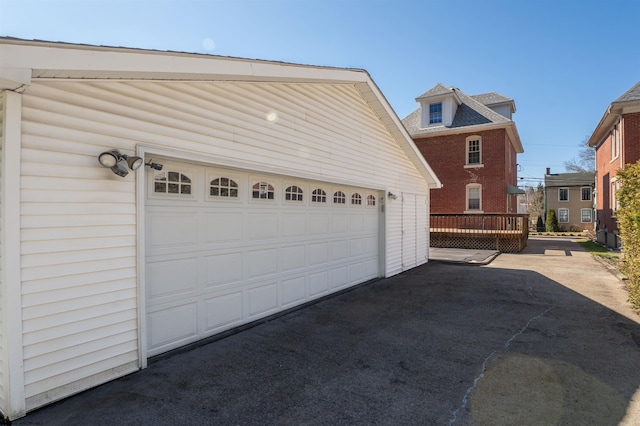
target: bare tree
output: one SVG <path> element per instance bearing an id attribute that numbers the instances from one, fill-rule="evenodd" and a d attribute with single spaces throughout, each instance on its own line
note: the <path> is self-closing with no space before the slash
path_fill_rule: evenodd
<path id="1" fill-rule="evenodd" d="M 587 136 L 583 142 L 578 145 L 580 148 L 578 152 L 578 156 L 570 160 L 564 162 L 565 169 L 570 172 L 595 172 L 595 148 L 590 147 L 586 145 L 588 138 Z"/>

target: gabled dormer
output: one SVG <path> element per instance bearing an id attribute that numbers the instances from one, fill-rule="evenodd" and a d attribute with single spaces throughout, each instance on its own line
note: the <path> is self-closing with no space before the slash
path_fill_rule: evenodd
<path id="1" fill-rule="evenodd" d="M 457 108 L 462 103 L 457 96 L 454 88 L 448 88 L 439 83 L 428 91 L 415 99 L 420 105 L 420 128 L 436 127 L 441 126 L 449 126 L 452 124 Z"/>

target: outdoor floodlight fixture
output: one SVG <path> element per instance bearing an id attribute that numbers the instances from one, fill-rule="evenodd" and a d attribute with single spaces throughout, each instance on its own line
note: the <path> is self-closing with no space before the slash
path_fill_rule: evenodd
<path id="1" fill-rule="evenodd" d="M 397 195 L 394 194 L 390 192 L 388 192 L 388 197 L 393 200 L 397 199 Z"/>
<path id="2" fill-rule="evenodd" d="M 100 153 L 99 158 L 98 157 L 99 162 L 103 167 L 110 168 L 112 172 L 119 176 L 124 177 L 128 174 L 129 170 L 136 170 L 144 164 L 143 158 L 136 156 L 128 156 L 115 149 L 114 149 Z"/>

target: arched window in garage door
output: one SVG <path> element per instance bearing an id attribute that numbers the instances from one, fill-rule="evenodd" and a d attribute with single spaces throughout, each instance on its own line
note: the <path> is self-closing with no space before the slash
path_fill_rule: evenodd
<path id="1" fill-rule="evenodd" d="M 262 181 L 254 184 L 252 188 L 252 199 L 264 199 L 273 200 L 275 196 L 275 191 L 274 186 L 266 182 Z"/>
<path id="2" fill-rule="evenodd" d="M 192 195 L 192 177 L 186 174 L 176 171 L 156 171 L 154 174 L 154 193 L 165 194 L 177 194 Z"/>

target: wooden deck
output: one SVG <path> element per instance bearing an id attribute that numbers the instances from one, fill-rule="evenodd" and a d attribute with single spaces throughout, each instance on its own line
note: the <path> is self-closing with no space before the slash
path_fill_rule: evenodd
<path id="1" fill-rule="evenodd" d="M 431 214 L 430 219 L 430 243 L 431 247 L 450 248 L 489 249 L 498 250 L 502 252 L 519 252 L 526 247 L 528 236 L 528 214 Z"/>

